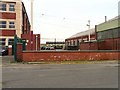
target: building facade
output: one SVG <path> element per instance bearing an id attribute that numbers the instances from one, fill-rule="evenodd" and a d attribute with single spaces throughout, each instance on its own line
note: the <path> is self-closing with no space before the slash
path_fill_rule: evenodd
<path id="1" fill-rule="evenodd" d="M 97 30 L 96 34 L 97 32 L 97 40 L 99 41 L 103 41 L 101 43 L 103 44 L 102 48 L 99 44 L 98 46 L 98 50 L 120 50 L 120 28 L 119 24 L 120 20 L 120 17 L 116 16 L 118 17 L 116 17 L 105 22 L 98 25 L 97 26 L 96 30 Z"/>
<path id="2" fill-rule="evenodd" d="M 14 39 L 14 35 L 18 35 L 16 36 L 25 40 L 26 40 L 26 49 L 29 50 L 36 50 L 36 46 L 38 46 L 40 49 L 40 36 L 39 34 L 35 34 L 34 36 L 33 31 L 31 31 L 31 27 L 29 19 L 25 8 L 24 3 L 20 0 L 1 0 L 0 3 L 0 34 L 1 32 L 0 39 L 0 44 L 6 46 L 13 45 Z M 37 40 L 37 43 L 39 45 L 34 45 L 36 41 Z M 37 37 L 37 39 L 36 39 L 35 37 Z"/>
<path id="3" fill-rule="evenodd" d="M 23 15 L 22 13 L 26 10 L 23 9 L 23 5 L 21 1 L 19 0 L 2 0 L 0 3 L 0 30 L 2 35 L 0 35 L 0 38 L 1 44 L 6 46 L 11 45 L 13 41 L 14 35 L 17 35 L 20 39 L 21 37 L 22 32 L 23 34 L 23 25 L 24 27 L 23 22 L 24 21 L 23 18 L 22 14 Z M 30 25 L 31 24 L 27 25 L 30 26 Z"/>
<path id="4" fill-rule="evenodd" d="M 69 38 L 68 37 L 65 41 L 65 48 L 69 50 L 79 50 L 80 48 L 80 44 L 84 42 L 89 42 L 89 33 L 90 35 L 90 40 L 92 41 L 96 40 L 96 35 L 95 31 L 96 33 L 95 29 L 91 29 L 86 31 L 80 32 L 74 35 Z"/>
<path id="5" fill-rule="evenodd" d="M 92 30 L 78 33 L 79 34 L 74 35 L 70 38 L 66 39 L 66 49 L 70 49 L 73 48 L 75 50 L 79 50 L 77 49 L 82 50 L 120 50 L 120 26 L 119 21 L 120 23 L 120 17 L 118 16 L 114 18 L 109 20 L 97 25 L 95 25 L 95 29 L 93 32 Z M 89 42 L 88 40 L 88 36 L 89 32 L 91 33 L 90 37 L 92 38 Z M 86 32 L 86 35 L 83 34 Z"/>

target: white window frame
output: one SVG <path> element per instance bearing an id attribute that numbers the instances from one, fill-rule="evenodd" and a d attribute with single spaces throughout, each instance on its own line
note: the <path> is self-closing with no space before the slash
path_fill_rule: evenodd
<path id="1" fill-rule="evenodd" d="M 0 3 L 0 11 L 8 11 L 7 10 L 7 4 L 5 3 Z M 5 7 L 2 6 L 5 5 Z M 6 10 L 4 10 L 4 9 L 5 9 Z"/>
<path id="2" fill-rule="evenodd" d="M 15 21 L 9 21 L 9 27 L 10 29 L 15 28 Z"/>
<path id="3" fill-rule="evenodd" d="M 8 41 L 8 45 L 13 45 L 14 42 L 14 38 L 9 38 Z"/>
<path id="4" fill-rule="evenodd" d="M 0 38 L 0 43 L 1 45 L 5 45 L 6 42 L 6 38 Z"/>
<path id="5" fill-rule="evenodd" d="M 9 11 L 11 12 L 15 12 L 15 4 L 11 3 L 9 5 Z"/>
<path id="6" fill-rule="evenodd" d="M 3 28 L 7 28 L 7 21 L 0 21 L 1 22 L 3 23 L 0 23 L 0 29 Z M 4 25 L 3 22 L 6 22 Z M 6 27 L 3 27 L 4 26 Z"/>

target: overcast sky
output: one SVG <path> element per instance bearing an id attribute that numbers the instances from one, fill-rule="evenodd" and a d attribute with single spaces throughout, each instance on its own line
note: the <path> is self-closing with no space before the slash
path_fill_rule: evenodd
<path id="1" fill-rule="evenodd" d="M 91 28 L 94 28 L 94 26 L 100 23 L 104 22 L 104 16 L 107 16 L 108 20 L 109 19 L 113 18 L 118 15 L 118 4 L 119 0 L 34 0 L 34 25 L 33 30 L 34 28 L 34 33 L 38 33 L 41 34 L 41 43 L 45 43 L 45 41 L 49 41 L 50 40 L 54 41 L 55 38 L 62 41 L 66 38 L 67 38 L 79 32 L 87 30 L 89 28 L 85 25 L 88 23 L 88 20 L 91 20 Z M 30 0 L 22 0 L 24 3 L 29 16 L 30 18 Z"/>

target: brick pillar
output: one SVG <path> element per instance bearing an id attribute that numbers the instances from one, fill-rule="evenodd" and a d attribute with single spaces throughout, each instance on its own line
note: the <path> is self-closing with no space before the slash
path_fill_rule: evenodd
<path id="1" fill-rule="evenodd" d="M 11 56 L 12 56 L 12 46 L 11 44 L 8 48 L 8 55 Z"/>
<path id="2" fill-rule="evenodd" d="M 17 52 L 16 50 L 17 56 L 16 57 L 17 61 L 22 61 L 22 48 L 23 50 L 22 45 L 21 43 L 17 43 Z"/>

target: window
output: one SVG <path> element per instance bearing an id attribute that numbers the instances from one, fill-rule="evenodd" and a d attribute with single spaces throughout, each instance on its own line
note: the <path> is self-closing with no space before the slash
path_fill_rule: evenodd
<path id="1" fill-rule="evenodd" d="M 6 21 L 0 21 L 0 28 L 6 28 Z"/>
<path id="2" fill-rule="evenodd" d="M 70 42 L 68 42 L 68 46 L 70 46 Z"/>
<path id="3" fill-rule="evenodd" d="M 5 40 L 5 38 L 0 38 L 0 45 L 5 45 L 6 38 Z"/>
<path id="4" fill-rule="evenodd" d="M 15 11 L 15 5 L 13 4 L 9 4 L 9 11 Z"/>
<path id="5" fill-rule="evenodd" d="M 81 45 L 80 44 L 78 39 L 77 42 L 77 46 Z"/>
<path id="6" fill-rule="evenodd" d="M 0 11 L 6 11 L 6 4 L 0 3 Z"/>
<path id="7" fill-rule="evenodd" d="M 8 43 L 9 45 L 13 45 L 14 43 L 14 39 L 9 39 Z"/>
<path id="8" fill-rule="evenodd" d="M 10 21 L 9 24 L 9 28 L 15 28 L 15 22 L 14 21 Z"/>
<path id="9" fill-rule="evenodd" d="M 75 41 L 73 41 L 73 46 L 75 46 Z"/>

